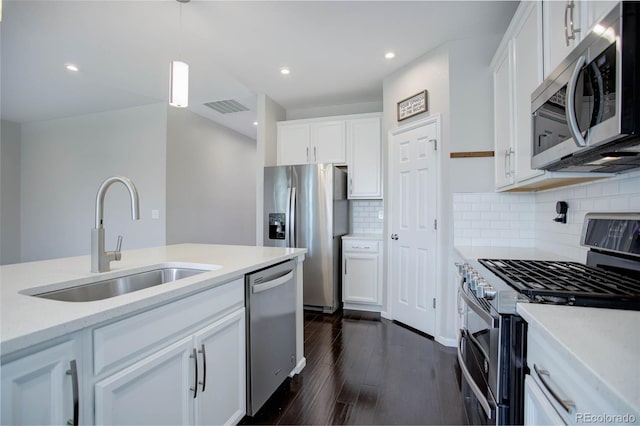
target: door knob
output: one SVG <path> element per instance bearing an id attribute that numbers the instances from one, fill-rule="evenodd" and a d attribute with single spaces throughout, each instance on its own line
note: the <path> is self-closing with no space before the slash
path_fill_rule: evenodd
<path id="1" fill-rule="evenodd" d="M 395 234 L 395 233 L 391 235 L 391 239 L 396 240 L 400 239 L 399 238 L 398 234 Z"/>

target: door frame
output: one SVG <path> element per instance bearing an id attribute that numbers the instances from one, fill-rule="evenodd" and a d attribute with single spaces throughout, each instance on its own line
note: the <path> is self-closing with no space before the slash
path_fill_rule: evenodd
<path id="1" fill-rule="evenodd" d="M 449 180 L 444 178 L 442 163 L 444 144 L 442 140 L 442 115 L 438 113 L 425 118 L 402 125 L 388 131 L 387 138 L 387 169 L 386 184 L 387 188 L 391 188 L 391 177 L 393 173 L 393 166 L 391 162 L 393 138 L 398 135 L 415 129 L 435 123 L 436 127 L 437 150 L 435 152 L 439 178 L 436 190 L 436 208 L 438 224 L 436 239 L 436 282 L 435 295 L 436 301 L 434 331 L 433 339 L 450 347 L 448 340 L 443 341 L 441 330 L 441 314 L 447 311 L 443 297 L 443 285 L 446 285 L 446 268 L 441 261 L 446 260 L 444 245 L 448 235 L 446 231 L 449 221 L 445 219 L 443 197 L 443 180 Z M 393 257 L 391 254 L 392 246 L 387 242 L 392 232 L 391 226 L 394 213 L 392 208 L 395 194 L 390 191 L 386 191 L 387 195 L 385 199 L 386 208 L 385 235 L 384 241 L 386 256 L 385 264 L 386 268 L 385 279 L 385 305 L 386 311 L 382 315 L 389 319 L 395 319 L 391 302 L 394 288 L 391 282 L 392 261 Z"/>

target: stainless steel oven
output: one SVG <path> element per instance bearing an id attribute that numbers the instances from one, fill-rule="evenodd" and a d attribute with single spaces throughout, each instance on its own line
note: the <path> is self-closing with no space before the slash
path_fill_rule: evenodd
<path id="1" fill-rule="evenodd" d="M 515 314 L 515 299 L 502 301 L 502 313 L 495 307 L 501 305 L 499 294 L 487 285 L 471 267 L 459 265 L 461 277 L 458 290 L 458 308 L 461 315 L 458 349 L 458 359 L 462 375 L 462 390 L 466 412 L 471 424 L 521 424 L 523 420 L 523 403 L 525 355 L 525 322 Z"/>

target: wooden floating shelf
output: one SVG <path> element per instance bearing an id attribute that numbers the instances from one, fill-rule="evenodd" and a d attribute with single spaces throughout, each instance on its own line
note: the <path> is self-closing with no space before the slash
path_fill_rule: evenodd
<path id="1" fill-rule="evenodd" d="M 495 155 L 494 151 L 472 151 L 470 152 L 454 152 L 450 153 L 450 158 L 469 158 L 490 157 L 494 157 Z"/>

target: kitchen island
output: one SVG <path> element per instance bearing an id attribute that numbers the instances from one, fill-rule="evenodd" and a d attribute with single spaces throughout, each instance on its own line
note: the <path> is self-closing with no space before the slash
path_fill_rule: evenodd
<path id="1" fill-rule="evenodd" d="M 289 259 L 297 259 L 296 330 L 296 372 L 305 366 L 302 345 L 302 263 L 306 249 L 192 244 L 182 244 L 122 252 L 122 261 L 111 263 L 112 271 L 98 274 L 90 272 L 90 256 L 85 256 L 0 266 L 0 305 L 2 372 L 2 423 L 36 419 L 58 423 L 129 423 L 137 421 L 134 411 L 143 412 L 155 389 L 163 389 L 164 381 L 175 385 L 175 406 L 156 404 L 156 417 L 147 420 L 163 419 L 180 423 L 237 422 L 244 413 L 244 312 L 245 302 L 244 275 Z M 87 302 L 66 302 L 37 297 L 33 295 L 126 275 L 148 271 L 164 267 L 188 268 L 206 271 L 196 275 L 114 297 Z M 60 390 L 61 395 L 27 395 L 47 399 L 40 408 L 31 400 L 22 402 L 10 390 L 36 379 L 48 384 L 39 389 Z M 235 392 L 223 391 L 236 398 L 217 403 L 205 399 L 222 393 L 227 380 L 232 380 Z M 219 418 L 206 412 L 219 407 L 221 411 L 233 403 L 236 409 Z M 145 390 L 132 398 L 124 398 L 127 389 L 138 389 Z M 211 353 L 208 373 L 203 344 L 208 337 L 207 356 Z M 126 416 L 116 418 L 128 408 L 132 408 Z M 220 354 L 212 353 L 217 343 Z M 205 374 L 212 377 L 206 384 Z"/>

